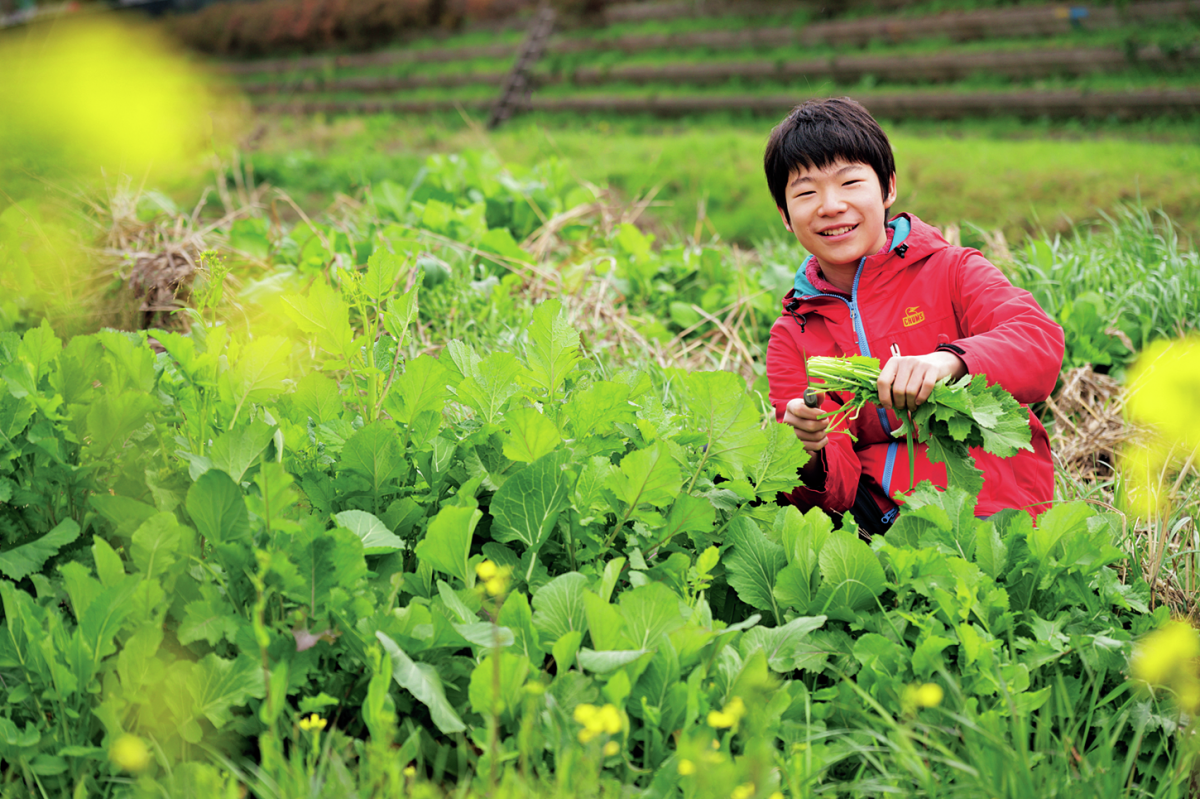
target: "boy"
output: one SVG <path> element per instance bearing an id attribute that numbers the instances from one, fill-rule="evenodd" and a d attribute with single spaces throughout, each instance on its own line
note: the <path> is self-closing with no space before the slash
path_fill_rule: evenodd
<path id="1" fill-rule="evenodd" d="M 896 200 L 896 172 L 889 140 L 865 108 L 849 98 L 805 101 L 772 131 L 763 160 L 768 183 L 785 227 L 811 255 L 799 269 L 770 335 L 767 359 L 770 398 L 778 420 L 792 426 L 812 457 L 800 472 L 802 483 L 787 499 L 803 509 L 818 506 L 835 515 L 850 511 L 865 534 L 883 533 L 897 515 L 893 495 L 911 490 L 907 448 L 888 433 L 899 426 L 898 412 L 914 409 L 926 400 L 938 380 L 982 373 L 1026 404 L 1047 399 L 1055 385 L 1064 352 L 1064 334 L 1025 291 L 1016 288 L 976 250 L 950 246 L 934 228 L 905 213 L 887 221 L 887 211 Z M 972 449 L 984 480 L 975 513 L 985 517 L 1005 508 L 1022 508 L 1036 516 L 1053 498 L 1054 478 L 1047 433 L 1031 413 L 1032 448 L 1006 460 Z M 840 406 L 838 395 L 808 394 L 817 407 L 805 403 L 807 357 L 858 355 L 879 358 L 878 407 L 865 409 L 845 432 L 831 431 L 822 415 Z M 915 449 L 915 480 L 946 486 L 945 466 L 929 461 L 921 444 Z"/>

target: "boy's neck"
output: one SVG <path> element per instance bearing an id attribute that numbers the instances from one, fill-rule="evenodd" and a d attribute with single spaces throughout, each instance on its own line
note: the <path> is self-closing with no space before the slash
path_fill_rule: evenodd
<path id="1" fill-rule="evenodd" d="M 854 282 L 861 260 L 843 264 L 828 264 L 817 257 L 817 264 L 823 278 L 841 292 L 848 295 L 852 294 Z M 892 229 L 885 227 L 882 236 L 882 241 L 874 254 L 887 251 L 892 239 Z"/>

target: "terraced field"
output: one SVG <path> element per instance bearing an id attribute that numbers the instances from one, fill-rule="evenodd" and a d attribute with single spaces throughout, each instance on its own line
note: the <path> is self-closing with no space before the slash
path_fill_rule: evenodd
<path id="1" fill-rule="evenodd" d="M 818 20 L 800 4 L 787 14 L 678 16 L 684 4 L 638 4 L 610 10 L 608 26 L 572 30 L 554 35 L 529 77 L 534 92 L 520 107 L 543 112 L 676 115 L 728 111 L 777 116 L 804 97 L 848 93 L 883 118 L 970 118 L 995 115 L 1050 119 L 1170 117 L 1186 119 L 1200 110 L 1200 1 L 1176 0 L 1109 5 L 1031 5 L 953 11 L 922 4 L 884 13 L 852 7 L 839 17 Z M 520 31 L 487 34 L 477 32 L 372 52 L 273 59 L 224 65 L 264 110 L 304 112 L 420 112 L 461 108 L 485 111 L 495 102 L 522 45 Z"/>

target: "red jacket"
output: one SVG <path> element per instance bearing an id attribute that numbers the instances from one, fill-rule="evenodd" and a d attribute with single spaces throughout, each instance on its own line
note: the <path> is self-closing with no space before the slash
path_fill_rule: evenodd
<path id="1" fill-rule="evenodd" d="M 767 357 L 770 399 L 781 421 L 788 401 L 802 396 L 808 383 L 805 365 L 808 356 L 868 355 L 886 363 L 894 343 L 902 355 L 926 355 L 941 346 L 959 354 L 971 374 L 985 374 L 990 383 L 998 383 L 1023 404 L 1043 401 L 1051 394 L 1061 369 L 1064 347 L 1063 330 L 1044 313 L 1029 293 L 1014 286 L 976 250 L 950 246 L 933 227 L 904 213 L 889 222 L 889 247 L 863 260 L 850 297 L 823 281 L 811 256 L 797 274 L 796 287 L 783 298 L 784 311 L 772 327 Z M 846 512 L 854 502 L 861 475 L 888 497 L 911 489 L 906 445 L 887 433 L 900 425 L 895 413 L 869 404 L 849 426 L 857 441 L 835 432 L 819 455 L 825 475 L 797 488 L 789 499 L 803 508 L 818 506 L 835 513 Z M 1036 517 L 1053 498 L 1054 476 L 1047 432 L 1031 412 L 1032 449 L 1004 460 L 974 448 L 971 452 L 985 479 L 974 513 L 985 517 L 1005 508 L 1023 508 Z M 946 487 L 945 466 L 928 461 L 924 445 L 916 446 L 915 479 Z M 836 395 L 828 394 L 823 408 L 837 409 Z"/>

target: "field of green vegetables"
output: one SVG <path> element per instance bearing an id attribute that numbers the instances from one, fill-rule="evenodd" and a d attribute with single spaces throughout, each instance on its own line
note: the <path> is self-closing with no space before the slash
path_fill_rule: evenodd
<path id="1" fill-rule="evenodd" d="M 851 521 L 779 504 L 807 457 L 791 428 L 772 422 L 763 372 L 767 334 L 805 253 L 781 236 L 758 170 L 766 127 L 754 121 L 524 120 L 490 136 L 468 119 L 258 120 L 237 129 L 199 80 L 142 34 L 111 27 L 0 51 L 0 68 L 25 70 L 22 83 L 0 83 L 0 103 L 17 123 L 0 129 L 0 797 L 608 797 L 624 799 L 799 799 L 803 797 L 1187 797 L 1195 794 L 1200 675 L 1199 497 L 1200 258 L 1191 239 L 1199 195 L 1193 132 L 1167 125 L 1163 142 L 1038 128 L 1011 140 L 969 127 L 894 129 L 904 209 L 988 255 L 1066 329 L 1062 386 L 1038 413 L 1049 425 L 1060 466 L 1054 505 L 1036 520 L 1016 509 L 977 520 L 969 441 L 996 451 L 1020 445 L 1023 413 L 984 380 L 938 390 L 961 404 L 917 411 L 918 437 L 951 436 L 954 480 L 945 491 L 918 485 L 888 536 L 865 542 Z M 57 80 L 62 64 L 87 66 L 90 83 Z"/>
<path id="2" fill-rule="evenodd" d="M 488 153 L 431 156 L 411 184 L 385 181 L 307 221 L 281 221 L 279 194 L 253 194 L 244 175 L 218 192 L 230 205 L 218 220 L 196 223 L 163 195 L 129 192 L 111 199 L 125 233 L 200 229 L 211 248 L 176 293 L 181 311 L 157 315 L 154 330 L 86 332 L 108 304 L 133 301 L 113 286 L 87 296 L 90 323 L 62 300 L 64 285 L 39 283 L 40 246 L 17 204 L 0 213 L 7 292 L 3 308 L 0 497 L 0 671 L 7 699 L 0 721 L 3 795 L 333 796 L 460 795 L 707 797 L 904 796 L 1189 796 L 1194 751 L 1185 660 L 1194 639 L 1169 627 L 1140 658 L 1158 692 L 1128 678 L 1135 641 L 1193 602 L 1172 576 L 1187 572 L 1196 482 L 1165 525 L 1183 546 L 1151 583 L 1144 580 L 1147 521 L 1089 498 L 1096 486 L 1070 486 L 1036 525 L 1018 510 L 978 521 L 966 491 L 918 489 L 888 538 L 864 544 L 849 523 L 775 504 L 806 456 L 788 428 L 765 421 L 761 374 L 766 332 L 801 254 L 777 244 L 750 254 L 717 242 L 654 239 L 556 160 L 505 169 Z M 1193 330 L 1200 313 L 1200 264 L 1170 233 L 1170 222 L 1135 208 L 1114 219 L 1112 230 L 1014 247 L 1010 268 L 1068 328 L 1068 366 L 1091 361 L 1119 374 L 1136 356 L 1104 327 L 1120 321 L 1133 348 Z M 1144 279 L 1112 279 L 1121 258 Z"/>

